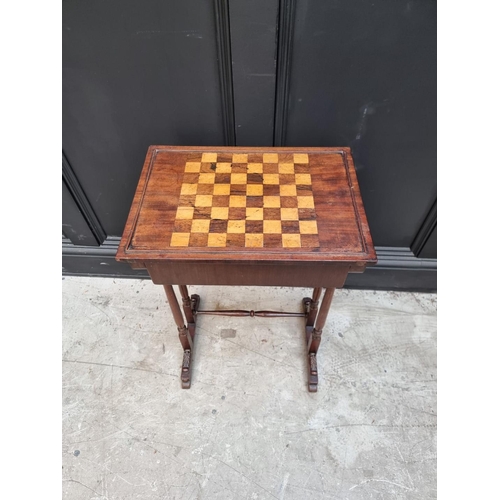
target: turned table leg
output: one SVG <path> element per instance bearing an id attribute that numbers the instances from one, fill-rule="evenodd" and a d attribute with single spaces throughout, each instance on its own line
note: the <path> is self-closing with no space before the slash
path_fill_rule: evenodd
<path id="1" fill-rule="evenodd" d="M 305 302 L 310 301 L 308 313 L 306 320 L 306 339 L 308 355 L 308 388 L 310 392 L 317 392 L 318 378 L 317 353 L 321 340 L 322 331 L 327 319 L 328 314 L 332 301 L 335 289 L 333 288 L 327 288 L 319 309 L 319 314 L 317 311 L 317 303 L 321 294 L 321 288 L 315 288 L 313 294 L 313 299 L 304 299 L 304 306 L 307 307 Z M 311 305 L 315 304 L 314 309 Z M 316 321 L 314 325 L 315 318 Z"/>
<path id="2" fill-rule="evenodd" d="M 199 295 L 195 294 L 189 297 L 188 289 L 186 285 L 178 285 L 178 286 L 182 299 L 184 314 L 187 323 L 187 327 L 193 339 L 195 335 L 196 313 L 199 307 L 200 301 Z"/>
<path id="3" fill-rule="evenodd" d="M 314 288 L 313 293 L 312 299 L 308 297 L 303 299 L 304 312 L 307 314 L 306 319 L 306 326 L 312 328 L 314 325 L 318 311 L 319 301 L 322 292 L 322 288 Z"/>
<path id="4" fill-rule="evenodd" d="M 183 307 L 188 326 L 186 327 L 182 313 L 174 291 L 172 285 L 163 285 L 166 293 L 168 302 L 170 306 L 179 334 L 179 338 L 184 351 L 181 375 L 182 388 L 190 388 L 191 382 L 191 371 L 192 365 L 195 330 L 195 317 L 194 313 L 199 302 L 199 298 L 196 294 L 190 299 L 186 286 L 179 286 L 183 300 Z"/>

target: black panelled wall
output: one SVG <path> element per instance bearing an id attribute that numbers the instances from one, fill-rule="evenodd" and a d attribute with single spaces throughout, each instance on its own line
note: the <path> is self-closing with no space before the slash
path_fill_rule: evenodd
<path id="1" fill-rule="evenodd" d="M 63 169 L 72 178 L 70 187 L 66 176 L 63 190 L 63 271 L 67 274 L 128 276 L 144 276 L 113 260 L 128 212 L 147 148 L 151 144 L 271 146 L 348 146 L 352 147 L 366 209 L 380 264 L 360 275 L 350 275 L 347 286 L 430 291 L 436 288 L 437 217 L 436 200 L 436 8 L 434 0 L 400 2 L 396 0 L 255 0 L 215 0 L 211 1 L 133 0 L 66 0 L 63 4 Z"/>

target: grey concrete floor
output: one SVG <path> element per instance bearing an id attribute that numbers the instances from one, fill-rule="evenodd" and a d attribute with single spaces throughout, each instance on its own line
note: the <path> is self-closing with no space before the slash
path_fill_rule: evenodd
<path id="1" fill-rule="evenodd" d="M 320 380 L 318 394 L 307 392 L 305 344 L 301 318 L 236 318 L 199 316 L 192 388 L 182 391 L 179 379 L 182 351 L 162 288 L 149 281 L 66 277 L 63 281 L 63 498 L 68 500 L 163 499 L 436 499 L 436 296 L 424 294 L 341 290 L 336 292 L 318 356 Z M 189 292 L 201 294 L 202 308 L 225 308 L 300 310 L 301 299 L 312 291 L 287 288 L 258 288 L 192 287 Z"/>

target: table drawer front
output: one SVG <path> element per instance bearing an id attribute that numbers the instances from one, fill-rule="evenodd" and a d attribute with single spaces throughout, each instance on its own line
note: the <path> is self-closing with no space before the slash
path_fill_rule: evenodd
<path id="1" fill-rule="evenodd" d="M 293 263 L 282 264 L 260 263 L 202 262 L 193 263 L 183 262 L 149 261 L 145 265 L 152 279 L 155 284 L 217 285 L 252 286 L 280 286 L 303 287 L 329 287 L 338 288 L 342 287 L 349 271 L 349 265 L 334 263 L 309 263 L 305 264 Z"/>

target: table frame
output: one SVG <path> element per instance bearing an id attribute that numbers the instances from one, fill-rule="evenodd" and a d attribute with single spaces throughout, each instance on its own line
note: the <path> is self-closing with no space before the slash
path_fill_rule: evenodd
<path id="1" fill-rule="evenodd" d="M 303 317 L 305 321 L 305 338 L 307 350 L 308 372 L 308 391 L 317 393 L 318 383 L 318 375 L 317 354 L 321 342 L 322 334 L 328 315 L 334 294 L 335 288 L 327 288 L 320 303 L 323 287 L 314 288 L 312 298 L 306 297 L 302 299 L 303 312 L 294 312 L 231 310 L 200 310 L 200 296 L 195 294 L 190 296 L 186 285 L 178 285 L 182 300 L 182 306 L 183 314 L 172 285 L 164 284 L 164 288 L 171 311 L 178 330 L 179 338 L 184 352 L 181 371 L 181 380 L 182 388 L 186 389 L 191 388 L 193 359 L 195 347 L 196 321 L 197 316 L 201 314 L 210 314 L 222 316 L 279 317 Z"/>

